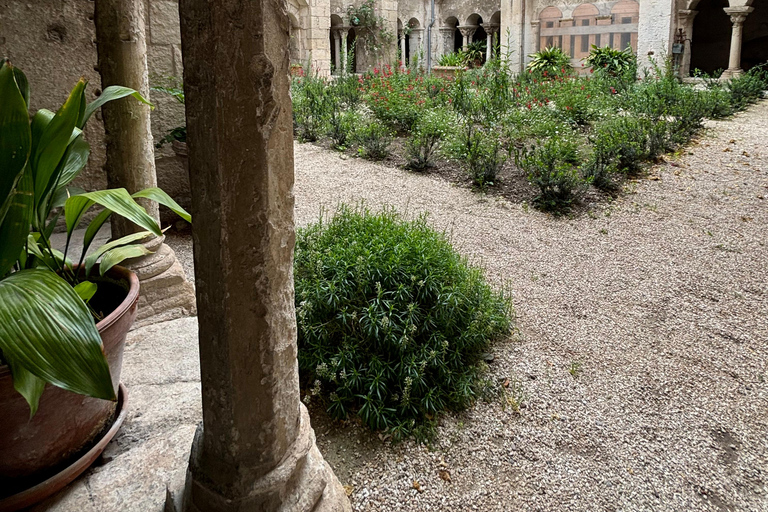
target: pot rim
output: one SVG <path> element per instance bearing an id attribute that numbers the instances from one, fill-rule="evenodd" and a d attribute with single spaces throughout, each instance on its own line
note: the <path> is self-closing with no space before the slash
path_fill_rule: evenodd
<path id="1" fill-rule="evenodd" d="M 140 286 L 138 277 L 135 273 L 124 267 L 115 264 L 105 275 L 111 276 L 127 283 L 128 287 L 127 295 L 115 309 L 100 321 L 96 323 L 96 327 L 99 333 L 116 322 L 126 309 L 137 300 Z M 6 364 L 0 364 L 0 377 L 10 373 L 10 367 Z"/>

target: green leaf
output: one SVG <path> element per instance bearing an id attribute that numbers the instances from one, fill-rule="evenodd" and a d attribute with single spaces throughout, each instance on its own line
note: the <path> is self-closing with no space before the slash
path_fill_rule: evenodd
<path id="1" fill-rule="evenodd" d="M 96 292 L 98 288 L 96 284 L 92 282 L 88 281 L 82 281 L 73 288 L 76 294 L 86 303 L 91 299 Z"/>
<path id="2" fill-rule="evenodd" d="M 10 198 L 9 207 L 4 218 L 0 224 L 0 262 L 0 279 L 10 270 L 21 254 L 30 229 L 33 211 L 33 197 L 31 172 L 27 169 L 23 174 Z"/>
<path id="3" fill-rule="evenodd" d="M 93 113 L 99 108 L 108 102 L 129 96 L 131 96 L 154 109 L 154 106 L 138 92 L 131 88 L 120 86 L 110 86 L 106 88 L 96 100 L 88 105 L 84 112 L 84 115 L 78 123 L 78 127 L 82 129 L 85 125 Z"/>
<path id="4" fill-rule="evenodd" d="M 63 253 L 57 249 L 51 248 L 49 253 L 48 248 L 40 245 L 39 241 L 41 234 L 37 232 L 29 233 L 27 240 L 27 250 L 29 254 L 31 254 L 41 260 L 48 269 L 55 270 L 62 268 L 65 264 L 72 269 L 73 263 L 68 257 L 65 261 Z"/>
<path id="5" fill-rule="evenodd" d="M 86 192 L 85 190 L 79 187 L 69 186 L 60 186 L 62 187 L 57 187 L 57 189 L 52 197 L 51 202 L 51 209 L 56 208 L 63 207 L 67 199 L 72 196 L 81 194 Z"/>
<path id="6" fill-rule="evenodd" d="M 81 79 L 72 91 L 69 97 L 42 131 L 34 153 L 31 158 L 34 182 L 35 198 L 36 205 L 46 195 L 58 180 L 55 171 L 59 168 L 59 164 L 67 149 L 78 119 L 83 90 L 85 86 L 85 81 Z"/>
<path id="7" fill-rule="evenodd" d="M 29 120 L 25 99 L 17 83 L 12 66 L 6 60 L 0 68 L 0 203 L 3 213 L 0 217 L 1 221 L 7 209 L 7 202 L 23 171 L 30 153 L 31 143 L 31 136 Z"/>
<path id="8" fill-rule="evenodd" d="M 90 192 L 72 197 L 85 197 L 140 226 L 145 229 L 151 231 L 158 236 L 162 236 L 162 231 L 157 223 L 129 194 L 123 187 L 118 189 L 114 189 Z"/>
<path id="9" fill-rule="evenodd" d="M 84 238 L 82 255 L 80 261 L 84 258 L 93 240 L 103 225 L 109 218 L 112 212 L 106 208 L 96 216 L 87 227 Z M 90 272 L 90 266 L 86 270 L 86 276 Z"/>
<path id="10" fill-rule="evenodd" d="M 68 236 L 69 237 L 80 222 L 80 221 L 89 208 L 95 204 L 93 200 L 89 199 L 85 194 L 70 196 L 65 202 L 64 208 L 66 228 Z"/>
<path id="11" fill-rule="evenodd" d="M 30 102 L 30 87 L 27 79 L 24 73 L 20 69 L 13 67 L 14 78 L 23 97 L 28 110 Z"/>
<path id="12" fill-rule="evenodd" d="M 99 265 L 99 273 L 103 276 L 109 269 L 127 259 L 144 256 L 153 253 L 142 244 L 136 244 L 116 248 L 109 251 L 104 254 Z"/>
<path id="13" fill-rule="evenodd" d="M 146 198 L 158 202 L 158 203 L 167 207 L 186 221 L 191 223 L 191 215 L 166 193 L 162 189 L 155 187 L 151 187 L 140 191 L 132 195 L 133 198 Z"/>
<path id="14" fill-rule="evenodd" d="M 39 269 L 31 269 L 14 273 L 0 282 L 0 303 L 4 305 L 0 310 L 0 349 L 8 358 L 26 369 L 40 379 L 67 390 L 103 399 L 116 400 L 108 366 L 99 335 L 92 318 L 83 302 L 68 283 L 51 271 Z"/>
<path id="15" fill-rule="evenodd" d="M 16 364 L 14 360 L 9 358 L 8 362 L 12 375 L 14 387 L 26 400 L 30 408 L 30 419 L 34 416 L 38 408 L 40 397 L 44 390 L 46 382 L 40 379 L 30 372 L 23 366 Z"/>
<path id="16" fill-rule="evenodd" d="M 100 257 L 107 252 L 119 247 L 132 243 L 152 235 L 150 231 L 140 232 L 131 234 L 105 244 L 97 249 L 85 259 L 85 275 L 88 276 L 93 266 Z"/>
<path id="17" fill-rule="evenodd" d="M 65 186 L 72 182 L 86 166 L 90 153 L 90 146 L 80 134 L 68 146 L 67 151 L 63 159 L 63 164 L 60 171 L 60 175 L 57 188 Z"/>

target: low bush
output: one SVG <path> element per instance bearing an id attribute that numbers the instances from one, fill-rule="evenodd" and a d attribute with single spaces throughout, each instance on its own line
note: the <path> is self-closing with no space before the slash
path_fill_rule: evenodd
<path id="1" fill-rule="evenodd" d="M 615 49 L 609 46 L 601 47 L 592 44 L 588 57 L 583 62 L 592 69 L 598 77 L 604 77 L 614 79 L 619 79 L 623 82 L 631 82 L 635 80 L 635 76 L 637 72 L 637 59 L 630 46 L 623 50 Z"/>
<path id="2" fill-rule="evenodd" d="M 763 93 L 768 87 L 768 73 L 763 66 L 757 66 L 746 73 L 740 76 L 730 79 L 726 84 L 726 89 L 730 95 L 730 101 L 733 109 L 737 111 L 742 110 L 762 97 Z"/>
<path id="3" fill-rule="evenodd" d="M 638 171 L 642 162 L 648 158 L 648 142 L 649 136 L 647 124 L 632 116 L 621 116 L 604 122 L 595 127 L 594 135 L 589 139 L 594 149 L 594 158 L 592 162 L 598 164 L 605 163 L 609 164 L 613 163 L 615 170 L 628 173 L 634 173 Z M 593 171 L 588 175 L 594 175 Z"/>
<path id="4" fill-rule="evenodd" d="M 355 140 L 359 146 L 358 151 L 362 157 L 372 160 L 384 160 L 389 154 L 389 147 L 392 141 L 392 136 L 388 128 L 377 121 L 373 120 L 365 123 L 355 131 Z"/>
<path id="5" fill-rule="evenodd" d="M 414 130 L 406 143 L 406 156 L 408 159 L 407 167 L 413 170 L 423 170 L 434 165 L 433 159 L 439 147 L 440 143 L 446 136 L 449 130 L 450 124 L 454 118 L 446 110 L 440 109 L 426 113 L 424 117 L 418 122 Z"/>
<path id="6" fill-rule="evenodd" d="M 576 145 L 568 140 L 551 138 L 547 140 L 540 146 L 524 147 L 515 151 L 515 162 L 518 167 L 525 172 L 530 183 L 538 188 L 540 192 L 535 199 L 535 203 L 539 208 L 549 211 L 561 211 L 570 207 L 579 197 L 586 185 L 579 173 L 578 164 L 580 160 Z"/>
<path id="7" fill-rule="evenodd" d="M 308 75 L 297 79 L 292 82 L 291 93 L 293 105 L 294 130 L 301 141 L 314 142 L 325 133 L 330 109 L 329 93 L 326 80 L 313 74 Z"/>
<path id="8" fill-rule="evenodd" d="M 396 439 L 423 432 L 441 411 L 464 409 L 477 398 L 482 356 L 491 341 L 509 333 L 511 326 L 511 301 L 503 292 L 496 292 L 484 281 L 482 271 L 472 266 L 452 248 L 446 236 L 431 229 L 424 216 L 407 221 L 391 209 L 378 213 L 342 206 L 330 221 L 323 220 L 298 231 L 294 271 L 298 330 L 298 359 L 303 382 L 312 389 L 310 394 L 322 399 L 332 417 L 341 418 L 356 415 L 371 429 L 389 431 Z"/>
<path id="9" fill-rule="evenodd" d="M 527 66 L 527 70 L 531 73 L 539 76 L 551 78 L 571 73 L 572 69 L 569 56 L 558 47 L 553 46 L 541 50 L 533 54 L 529 55 L 530 61 Z"/>
<path id="10" fill-rule="evenodd" d="M 466 57 L 463 53 L 459 52 L 452 52 L 450 53 L 440 56 L 438 63 L 440 66 L 462 67 L 466 65 Z"/>
<path id="11" fill-rule="evenodd" d="M 354 138 L 355 128 L 360 120 L 355 111 L 351 110 L 343 110 L 334 109 L 331 113 L 328 122 L 328 135 L 331 139 L 331 146 L 335 149 L 344 150 Z"/>

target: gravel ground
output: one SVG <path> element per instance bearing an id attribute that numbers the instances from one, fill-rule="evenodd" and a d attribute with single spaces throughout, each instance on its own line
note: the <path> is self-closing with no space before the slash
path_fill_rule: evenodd
<path id="1" fill-rule="evenodd" d="M 321 412 L 313 415 L 320 447 L 344 484 L 350 485 L 353 509 L 369 511 L 654 510 L 768 511 L 768 235 L 768 100 L 731 119 L 709 123 L 698 141 L 650 171 L 647 177 L 628 183 L 618 200 L 591 205 L 587 213 L 559 219 L 497 197 L 484 196 L 432 176 L 423 176 L 339 155 L 311 145 L 296 145 L 296 213 L 299 226 L 317 219 L 321 207 L 332 210 L 338 203 L 364 200 L 373 207 L 388 203 L 413 214 L 428 210 L 436 227 L 449 229 L 457 247 L 487 269 L 490 280 L 512 284 L 519 333 L 494 347 L 493 377 L 511 381 L 505 397 L 441 419 L 438 440 L 430 447 L 410 442 L 392 446 L 352 423 L 334 425 Z M 187 266 L 189 238 L 170 237 Z"/>

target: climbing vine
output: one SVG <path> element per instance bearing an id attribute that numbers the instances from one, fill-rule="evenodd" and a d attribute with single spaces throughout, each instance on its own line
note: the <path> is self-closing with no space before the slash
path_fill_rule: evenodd
<path id="1" fill-rule="evenodd" d="M 365 0 L 357 7 L 353 6 L 349 6 L 347 13 L 350 25 L 358 29 L 362 29 L 361 34 L 364 46 L 367 52 L 380 58 L 385 52 L 394 42 L 395 36 L 391 30 L 387 28 L 386 20 L 375 12 L 375 0 Z"/>

